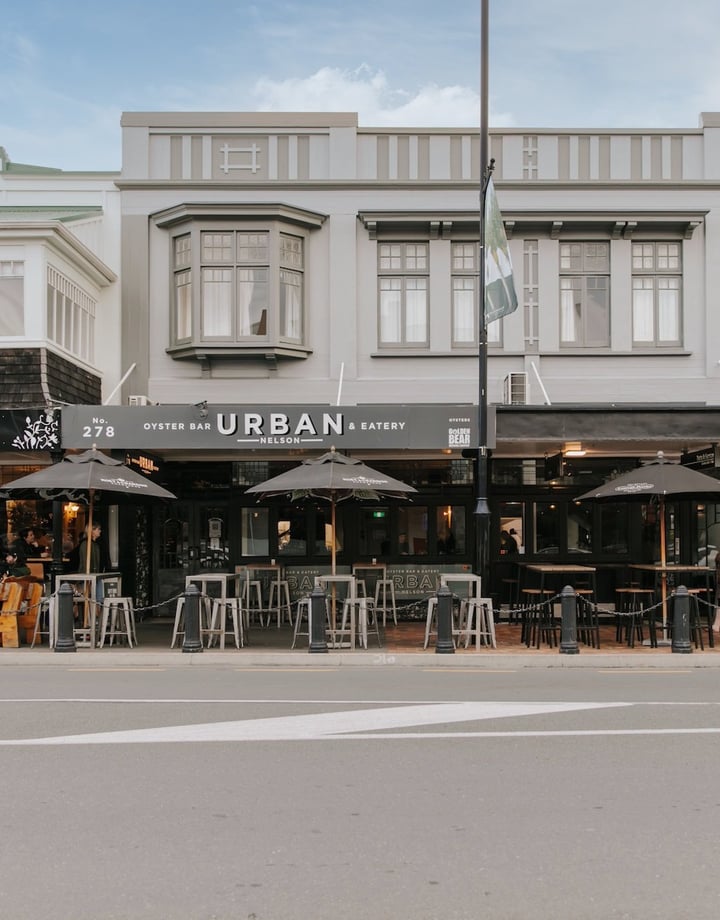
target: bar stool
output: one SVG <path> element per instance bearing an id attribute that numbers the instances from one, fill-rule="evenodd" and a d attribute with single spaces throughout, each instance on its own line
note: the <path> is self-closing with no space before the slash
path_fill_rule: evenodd
<path id="1" fill-rule="evenodd" d="M 104 645 L 106 638 L 110 640 L 109 645 L 113 644 L 115 637 L 123 637 L 127 642 L 129 649 L 138 644 L 135 633 L 134 614 L 132 599 L 128 597 L 107 597 L 103 600 L 102 609 L 99 648 Z M 120 626 L 118 621 L 122 621 Z"/>
<path id="2" fill-rule="evenodd" d="M 696 598 L 695 599 L 696 618 L 699 625 L 704 616 L 700 613 L 700 606 L 702 603 L 705 607 L 705 619 L 708 632 L 708 646 L 714 649 L 714 639 L 712 627 L 716 611 L 716 606 L 710 603 L 710 599 L 712 592 L 705 587 L 687 588 L 689 596 Z M 699 630 L 703 631 L 701 625 Z"/>
<path id="3" fill-rule="evenodd" d="M 427 649 L 429 642 L 431 633 L 436 632 L 437 595 L 432 595 L 428 597 L 427 606 L 427 610 L 424 643 L 423 648 Z"/>
<path id="4" fill-rule="evenodd" d="M 521 641 L 528 647 L 534 646 L 539 648 L 542 638 L 551 639 L 550 644 L 558 644 L 552 641 L 555 637 L 548 621 L 548 601 L 552 594 L 551 589 L 529 588 L 522 588 L 522 595 L 523 608 L 521 614 L 522 618 L 521 635 Z"/>
<path id="5" fill-rule="evenodd" d="M 377 580 L 375 588 L 375 595 L 374 599 L 375 611 L 378 616 L 382 610 L 383 620 L 383 627 L 386 627 L 386 619 L 388 612 L 392 612 L 393 621 L 395 626 L 397 626 L 397 618 L 396 601 L 394 580 L 385 578 Z"/>
<path id="6" fill-rule="evenodd" d="M 184 608 L 185 598 L 184 595 L 178 598 L 176 605 L 176 609 L 170 648 L 174 648 L 177 640 L 180 635 L 184 636 Z"/>
<path id="7" fill-rule="evenodd" d="M 288 624 L 292 626 L 293 622 L 288 581 L 284 579 L 273 580 L 270 584 L 268 607 L 277 609 L 277 628 L 280 628 L 284 619 L 286 619 Z"/>
<path id="8" fill-rule="evenodd" d="M 311 599 L 309 595 L 300 599 L 297 603 L 296 613 L 293 631 L 293 637 L 291 649 L 295 648 L 298 636 L 303 636 L 307 635 L 309 640 L 311 632 Z M 326 597 L 326 629 L 330 630 L 330 614 L 329 603 Z M 303 622 L 307 623 L 307 632 L 302 630 Z"/>
<path id="9" fill-rule="evenodd" d="M 266 624 L 264 619 L 265 613 L 262 601 L 262 584 L 260 580 L 256 579 L 247 578 L 245 587 L 244 600 L 248 628 L 253 617 L 256 616 L 261 627 L 264 628 Z"/>
<path id="10" fill-rule="evenodd" d="M 178 637 L 183 636 L 185 632 L 184 625 L 184 614 L 185 594 L 177 598 L 176 609 L 170 648 L 174 648 Z M 211 613 L 209 615 L 207 604 L 210 598 L 204 597 L 199 598 L 199 627 L 201 636 L 207 632 L 210 625 Z"/>
<path id="11" fill-rule="evenodd" d="M 373 598 L 364 597 L 356 597 L 354 601 L 348 598 L 343 602 L 343 611 L 340 631 L 340 635 L 349 634 L 347 623 L 348 618 L 351 614 L 351 606 L 354 605 L 357 609 L 357 623 L 356 638 L 364 649 L 368 649 L 368 626 L 374 631 L 380 648 L 381 644 L 378 619 Z"/>
<path id="12" fill-rule="evenodd" d="M 51 596 L 44 596 L 41 601 L 33 632 L 31 643 L 31 648 L 35 646 L 36 641 L 40 638 L 42 644 L 42 636 L 47 635 L 49 648 L 53 648 L 55 643 L 55 609 L 54 598 Z"/>
<path id="13" fill-rule="evenodd" d="M 476 642 L 476 650 L 482 645 L 497 648 L 493 605 L 492 598 L 472 598 L 467 601 L 467 610 L 465 624 L 457 630 L 459 636 L 465 634 L 465 648 L 468 648 L 473 635 Z"/>
<path id="14" fill-rule="evenodd" d="M 646 608 L 652 608 L 654 601 L 654 589 L 632 586 L 616 588 L 616 597 L 620 599 L 616 604 L 616 641 L 620 643 L 624 640 L 629 647 L 634 647 L 636 637 L 642 643 L 644 639 L 643 626 Z M 657 647 L 657 639 L 654 613 L 648 613 L 648 626 L 650 643 L 651 647 Z"/>
<path id="15" fill-rule="evenodd" d="M 230 616 L 232 625 L 232 633 L 234 637 L 236 648 L 240 649 L 244 644 L 244 634 L 242 618 L 242 605 L 241 598 L 235 597 L 224 598 L 214 598 L 210 624 L 206 632 L 208 639 L 208 649 L 212 646 L 215 636 L 219 637 L 219 648 L 224 651 L 228 616 Z"/>

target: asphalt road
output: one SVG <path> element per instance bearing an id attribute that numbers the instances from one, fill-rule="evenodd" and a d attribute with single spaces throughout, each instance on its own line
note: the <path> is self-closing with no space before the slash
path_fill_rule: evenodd
<path id="1" fill-rule="evenodd" d="M 720 911 L 720 792 L 716 785 L 720 730 L 720 684 L 715 669 L 654 671 L 433 669 L 229 669 L 91 668 L 74 663 L 66 668 L 9 668 L 0 670 L 0 753 L 4 791 L 0 843 L 0 916 L 13 920 L 246 920 L 327 920 L 381 918 L 404 920 L 611 918 L 715 918 Z"/>

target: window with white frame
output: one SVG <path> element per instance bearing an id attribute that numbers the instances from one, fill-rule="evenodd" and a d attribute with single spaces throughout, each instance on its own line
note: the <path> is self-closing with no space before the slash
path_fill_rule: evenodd
<path id="1" fill-rule="evenodd" d="M 610 342 L 610 247 L 607 241 L 591 242 L 560 242 L 560 342 L 562 346 L 589 347 L 607 347 Z"/>
<path id="2" fill-rule="evenodd" d="M 632 301 L 633 345 L 644 347 L 680 345 L 681 341 L 681 294 L 682 272 L 680 242 L 632 242 Z"/>
<path id="3" fill-rule="evenodd" d="M 195 225 L 190 232 L 183 232 L 172 238 L 174 295 L 172 337 L 174 345 L 205 343 L 232 345 L 274 343 L 302 344 L 304 337 L 304 240 L 302 236 L 278 231 L 278 227 L 260 230 L 240 228 L 205 228 Z M 198 289 L 193 284 L 193 273 L 200 279 Z"/>
<path id="4" fill-rule="evenodd" d="M 428 243 L 388 242 L 378 244 L 379 293 L 379 337 L 381 346 L 401 346 L 422 347 L 428 345 L 428 312 L 429 308 L 428 287 Z"/>
<path id="5" fill-rule="evenodd" d="M 24 262 L 16 260 L 0 260 L 0 336 L 24 336 Z"/>
<path id="6" fill-rule="evenodd" d="M 94 327 L 97 302 L 76 284 L 52 267 L 48 267 L 47 280 L 47 335 L 48 339 L 75 356 L 89 363 L 94 362 Z"/>
<path id="7" fill-rule="evenodd" d="M 453 347 L 474 347 L 478 346 L 479 292 L 479 244 L 475 242 L 452 242 L 452 276 L 451 281 L 452 289 L 451 330 Z M 487 341 L 489 345 L 499 345 L 501 341 L 502 320 L 497 320 L 487 325 Z"/>

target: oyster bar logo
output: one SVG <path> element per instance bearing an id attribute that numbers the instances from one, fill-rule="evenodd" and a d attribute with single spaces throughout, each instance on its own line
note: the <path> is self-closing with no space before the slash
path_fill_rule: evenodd
<path id="1" fill-rule="evenodd" d="M 462 418 L 451 418 L 448 420 L 449 424 L 448 431 L 448 447 L 471 447 L 471 422 L 469 418 L 464 417 Z"/>

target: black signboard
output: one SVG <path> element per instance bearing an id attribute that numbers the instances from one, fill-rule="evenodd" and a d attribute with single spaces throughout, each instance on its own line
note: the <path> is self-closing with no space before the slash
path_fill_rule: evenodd
<path id="1" fill-rule="evenodd" d="M 34 409 L 10 409 L 0 411 L 0 451 L 53 451 L 60 450 L 60 413 L 56 410 Z"/>
<path id="2" fill-rule="evenodd" d="M 563 476 L 564 465 L 563 454 L 558 452 L 556 455 L 545 457 L 544 464 L 544 477 L 545 481 L 549 481 L 559 479 Z"/>
<path id="3" fill-rule="evenodd" d="M 312 449 L 316 450 L 372 448 L 377 449 L 466 449 L 477 445 L 477 408 L 469 405 L 437 405 L 318 406 L 230 405 L 171 405 L 140 407 L 98 406 L 63 406 L 63 447 L 71 449 L 93 447 L 123 450 L 131 446 L 134 450 L 181 449 L 238 451 Z M 490 406 L 488 418 L 488 447 L 495 447 L 495 410 Z"/>
<path id="4" fill-rule="evenodd" d="M 717 443 L 698 450 L 686 452 L 681 455 L 681 464 L 686 465 L 698 470 L 709 469 L 714 469 L 720 467 L 720 460 Z"/>

